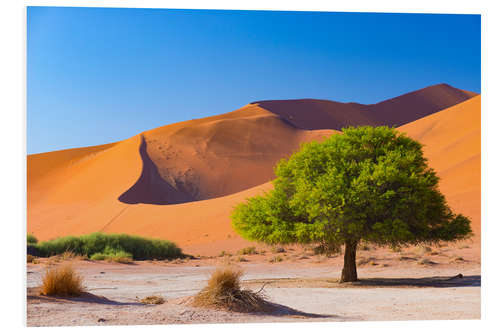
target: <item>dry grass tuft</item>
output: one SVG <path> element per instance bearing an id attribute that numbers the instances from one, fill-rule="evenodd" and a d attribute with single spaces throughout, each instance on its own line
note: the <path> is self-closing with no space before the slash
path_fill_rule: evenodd
<path id="1" fill-rule="evenodd" d="M 258 253 L 255 247 L 251 246 L 253 247 L 247 247 L 242 249 L 238 251 L 238 254 L 243 255 L 253 255 Z"/>
<path id="2" fill-rule="evenodd" d="M 418 246 L 417 248 L 416 246 L 415 252 L 416 254 L 421 256 L 432 252 L 432 248 L 431 248 L 427 246 Z"/>
<path id="3" fill-rule="evenodd" d="M 231 311 L 246 312 L 267 312 L 270 308 L 269 303 L 265 301 L 265 297 L 260 291 L 256 292 L 249 290 L 241 290 L 241 278 L 243 274 L 243 270 L 228 266 L 222 268 L 218 268 L 211 276 L 206 287 L 197 294 L 193 301 L 193 306 L 219 308 Z"/>
<path id="4" fill-rule="evenodd" d="M 159 296 L 149 296 L 140 300 L 140 303 L 147 304 L 156 304 L 156 305 L 165 303 L 165 299 L 163 297 Z"/>
<path id="5" fill-rule="evenodd" d="M 280 253 L 284 253 L 286 252 L 285 248 L 277 246 L 273 247 L 273 249 L 272 247 L 271 252 L 275 254 Z"/>
<path id="6" fill-rule="evenodd" d="M 275 256 L 269 259 L 270 264 L 271 263 L 275 263 L 282 262 L 284 260 L 281 256 L 277 255 L 279 256 Z"/>
<path id="7" fill-rule="evenodd" d="M 31 263 L 35 264 L 39 262 L 38 261 L 35 256 L 28 254 L 27 255 L 27 263 Z"/>
<path id="8" fill-rule="evenodd" d="M 81 295 L 84 290 L 82 283 L 82 277 L 75 272 L 71 265 L 65 264 L 65 265 L 49 268 L 45 273 L 42 280 L 41 293 L 43 295 L 68 297 Z"/>

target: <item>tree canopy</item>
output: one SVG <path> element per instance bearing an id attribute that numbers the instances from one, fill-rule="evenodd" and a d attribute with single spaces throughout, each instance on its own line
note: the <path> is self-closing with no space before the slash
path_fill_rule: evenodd
<path id="1" fill-rule="evenodd" d="M 471 234 L 470 220 L 460 214 L 454 214 L 447 204 L 445 198 L 438 188 L 439 179 L 424 157 L 421 144 L 393 128 L 364 126 L 343 129 L 343 134 L 335 134 L 323 141 L 306 143 L 288 159 L 281 160 L 275 168 L 274 188 L 263 195 L 250 198 L 236 207 L 232 215 L 233 226 L 237 232 L 247 239 L 260 241 L 271 244 L 304 243 L 317 243 L 334 248 L 344 245 L 352 251 L 361 240 L 382 245 L 407 245 L 425 242 L 450 241 L 466 238 Z M 354 276 L 346 279 L 357 280 L 354 270 Z"/>

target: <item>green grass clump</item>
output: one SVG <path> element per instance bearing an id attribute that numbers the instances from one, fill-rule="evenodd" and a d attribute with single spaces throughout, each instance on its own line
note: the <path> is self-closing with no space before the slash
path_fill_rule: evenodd
<path id="1" fill-rule="evenodd" d="M 113 251 L 112 249 L 105 249 L 104 253 L 99 252 L 92 255 L 90 259 L 93 260 L 104 260 L 122 263 L 130 263 L 133 259 L 133 258 L 132 254 L 126 252 L 121 250 L 117 251 Z"/>
<path id="2" fill-rule="evenodd" d="M 27 234 L 27 244 L 34 244 L 38 243 L 38 239 L 32 234 Z"/>
<path id="3" fill-rule="evenodd" d="M 69 251 L 77 255 L 87 256 L 93 260 L 106 260 L 104 259 L 94 259 L 103 257 L 111 258 L 115 258 L 122 254 L 124 258 L 131 256 L 133 260 L 170 259 L 185 257 L 180 248 L 173 243 L 165 240 L 144 238 L 142 237 L 124 234 L 114 234 L 92 233 L 93 234 L 83 235 L 78 237 L 74 236 L 67 236 L 48 241 L 42 242 L 35 245 L 41 256 L 50 256 L 62 254 Z"/>

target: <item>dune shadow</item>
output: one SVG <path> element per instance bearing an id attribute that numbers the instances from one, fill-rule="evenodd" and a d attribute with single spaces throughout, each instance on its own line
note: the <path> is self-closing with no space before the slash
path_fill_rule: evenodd
<path id="1" fill-rule="evenodd" d="M 417 278 L 369 278 L 361 279 L 356 282 L 347 284 L 346 286 L 352 285 L 353 286 L 382 287 L 435 287 L 439 288 L 462 287 L 481 287 L 481 275 L 476 275 L 464 276 L 461 274 L 451 277 L 444 277 L 440 276 Z"/>
<path id="2" fill-rule="evenodd" d="M 118 201 L 129 204 L 137 204 L 141 203 L 148 204 L 163 205 L 183 203 L 193 201 L 189 194 L 183 192 L 177 189 L 162 178 L 157 167 L 151 159 L 147 152 L 147 144 L 144 136 L 141 136 L 141 142 L 139 150 L 143 165 L 141 175 L 134 185 L 118 197 Z"/>

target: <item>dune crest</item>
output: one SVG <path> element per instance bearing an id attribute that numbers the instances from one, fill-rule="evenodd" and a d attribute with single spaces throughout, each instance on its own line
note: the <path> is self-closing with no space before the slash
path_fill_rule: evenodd
<path id="1" fill-rule="evenodd" d="M 325 100 L 307 99 L 289 100 L 260 101 L 252 103 L 280 116 L 294 126 L 303 129 L 331 129 L 340 130 L 344 127 L 364 125 L 379 126 L 384 125 L 397 127 L 429 115 L 462 102 L 476 95 L 475 93 L 455 88 L 445 84 L 437 84 L 387 100 L 374 104 L 342 103 Z"/>

